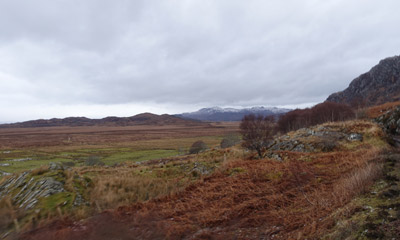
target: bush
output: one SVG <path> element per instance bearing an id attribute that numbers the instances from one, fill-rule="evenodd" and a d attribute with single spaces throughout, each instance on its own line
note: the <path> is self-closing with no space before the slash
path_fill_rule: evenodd
<path id="1" fill-rule="evenodd" d="M 207 149 L 207 146 L 203 141 L 199 140 L 192 144 L 192 145 L 189 150 L 189 153 L 192 154 L 196 154 Z"/>
<path id="2" fill-rule="evenodd" d="M 105 164 L 105 163 L 101 161 L 99 157 L 95 156 L 91 156 L 86 159 L 84 164 L 87 166 L 104 166 Z"/>
<path id="3" fill-rule="evenodd" d="M 224 149 L 224 148 L 228 148 L 233 146 L 240 142 L 240 139 L 238 135 L 235 134 L 231 134 L 222 139 L 221 144 L 220 142 L 220 147 Z"/>
<path id="4" fill-rule="evenodd" d="M 75 165 L 75 163 L 73 162 L 62 162 L 62 165 L 66 167 L 74 167 Z"/>

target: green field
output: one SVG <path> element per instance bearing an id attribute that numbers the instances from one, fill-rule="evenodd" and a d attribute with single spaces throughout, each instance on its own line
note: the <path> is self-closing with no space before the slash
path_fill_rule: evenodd
<path id="1" fill-rule="evenodd" d="M 224 136 L 206 136 L 208 137 L 189 138 L 159 139 L 133 142 L 126 146 L 114 145 L 107 146 L 85 145 L 80 148 L 77 146 L 56 147 L 19 149 L 9 149 L 0 151 L 0 171 L 8 173 L 16 173 L 40 167 L 48 164 L 52 162 L 56 163 L 65 164 L 69 166 L 85 166 L 88 159 L 96 159 L 109 166 L 122 163 L 139 162 L 170 157 L 187 154 L 192 143 L 198 140 L 202 140 L 211 148 L 217 147 Z"/>

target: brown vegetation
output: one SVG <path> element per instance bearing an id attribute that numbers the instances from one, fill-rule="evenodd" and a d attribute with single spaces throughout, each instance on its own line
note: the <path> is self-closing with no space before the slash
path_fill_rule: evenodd
<path id="1" fill-rule="evenodd" d="M 49 170 L 49 166 L 45 165 L 43 166 L 42 166 L 38 168 L 33 169 L 31 172 L 31 174 L 32 176 L 41 175 L 44 173 L 48 172 Z"/>
<path id="2" fill-rule="evenodd" d="M 363 143 L 356 150 L 325 153 L 306 153 L 284 152 L 279 153 L 287 159 L 283 162 L 267 160 L 231 160 L 225 164 L 212 176 L 203 178 L 180 192 L 143 203 L 122 207 L 115 211 L 109 211 L 90 219 L 86 223 L 58 222 L 25 235 L 26 239 L 53 239 L 56 235 L 58 239 L 103 239 L 114 238 L 129 239 L 130 235 L 143 239 L 180 239 L 190 236 L 194 239 L 230 239 L 234 237 L 241 239 L 257 239 L 261 238 L 292 239 L 317 238 L 335 223 L 330 216 L 335 210 L 344 205 L 368 186 L 379 174 L 380 168 L 370 162 L 378 157 L 380 149 Z M 127 175 L 127 180 L 113 180 L 111 184 L 117 186 L 119 181 L 130 181 Z"/>
<path id="3" fill-rule="evenodd" d="M 207 136 L 223 135 L 233 131 L 238 130 L 238 123 L 229 123 L 227 124 L 221 123 L 214 126 L 210 125 L 189 126 L 181 125 L 155 126 L 147 125 L 139 126 L 117 127 L 57 127 L 35 128 L 4 128 L 0 129 L 0 149 L 35 147 L 42 147 L 47 150 L 51 147 L 74 148 L 93 145 L 100 146 L 121 145 L 119 146 L 129 145 L 133 142 L 161 139 L 181 138 Z"/>
<path id="4" fill-rule="evenodd" d="M 400 105 L 400 101 L 396 101 L 398 102 L 392 102 L 386 103 L 381 105 L 368 108 L 367 113 L 368 117 L 371 118 L 376 118 L 380 116 L 388 111 L 393 109 Z"/>

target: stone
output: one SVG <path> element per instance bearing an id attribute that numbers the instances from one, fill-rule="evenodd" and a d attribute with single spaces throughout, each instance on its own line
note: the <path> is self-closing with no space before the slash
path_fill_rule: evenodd
<path id="1" fill-rule="evenodd" d="M 292 151 L 299 152 L 305 152 L 306 150 L 304 144 L 298 144 L 297 146 L 292 149 Z"/>
<path id="2" fill-rule="evenodd" d="M 49 170 L 63 170 L 63 166 L 59 164 L 52 162 L 50 162 L 49 165 Z"/>
<path id="3" fill-rule="evenodd" d="M 280 162 L 284 161 L 283 160 L 281 156 L 277 153 L 272 152 L 268 152 L 266 155 L 268 158 L 276 160 Z"/>
<path id="4" fill-rule="evenodd" d="M 352 133 L 346 138 L 350 141 L 363 141 L 363 135 L 358 133 Z"/>
<path id="5" fill-rule="evenodd" d="M 73 207 L 74 205 L 75 207 L 83 205 L 85 202 L 81 194 L 80 195 L 78 191 L 75 198 L 75 199 L 73 203 Z"/>
<path id="6" fill-rule="evenodd" d="M 8 176 L 12 174 L 4 171 L 0 171 L 0 176 Z"/>

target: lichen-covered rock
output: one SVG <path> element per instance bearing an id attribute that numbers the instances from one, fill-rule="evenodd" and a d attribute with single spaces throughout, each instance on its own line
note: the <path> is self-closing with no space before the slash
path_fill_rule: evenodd
<path id="1" fill-rule="evenodd" d="M 49 170 L 62 170 L 64 169 L 62 165 L 57 163 L 51 162 L 49 164 Z"/>
<path id="2" fill-rule="evenodd" d="M 196 162 L 195 161 L 194 166 L 191 171 L 191 173 L 195 176 L 207 175 L 211 173 L 212 173 L 213 168 L 212 170 L 211 168 L 206 166 L 203 164 Z"/>
<path id="3" fill-rule="evenodd" d="M 351 141 L 362 141 L 363 139 L 363 135 L 358 133 L 351 133 L 348 137 L 347 139 Z"/>

